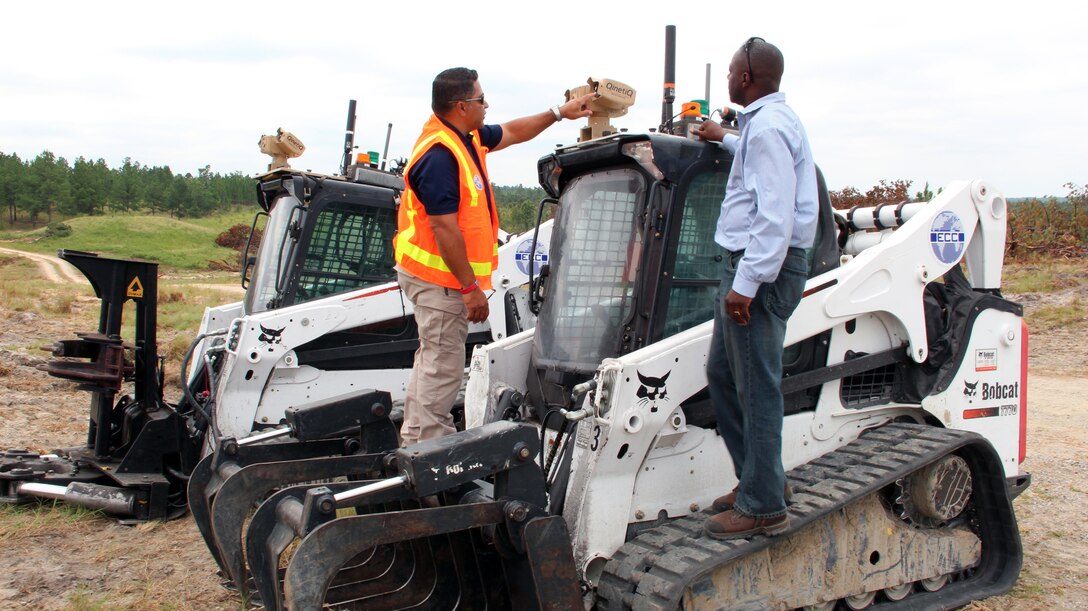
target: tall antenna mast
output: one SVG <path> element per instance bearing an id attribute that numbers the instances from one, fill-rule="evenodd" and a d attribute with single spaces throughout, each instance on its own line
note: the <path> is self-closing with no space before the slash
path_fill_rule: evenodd
<path id="1" fill-rule="evenodd" d="M 658 130 L 665 133 L 671 133 L 673 112 L 673 103 L 675 99 L 675 45 L 676 25 L 666 25 L 666 39 L 663 100 L 661 125 Z"/>
<path id="2" fill-rule="evenodd" d="M 340 172 L 340 175 L 345 176 L 347 175 L 348 168 L 352 161 L 352 152 L 354 148 L 354 133 L 356 121 L 356 100 L 352 99 L 349 103 L 343 154 Z"/>
<path id="3" fill-rule="evenodd" d="M 705 81 L 705 95 L 704 100 L 706 103 L 707 115 L 709 116 L 712 107 L 710 103 L 711 79 L 711 64 L 707 62 L 706 66 Z"/>
<path id="4" fill-rule="evenodd" d="M 386 165 L 391 134 L 393 124 L 389 122 L 387 129 L 387 133 L 384 146 L 383 152 L 382 154 L 381 169 L 384 170 L 386 169 Z"/>

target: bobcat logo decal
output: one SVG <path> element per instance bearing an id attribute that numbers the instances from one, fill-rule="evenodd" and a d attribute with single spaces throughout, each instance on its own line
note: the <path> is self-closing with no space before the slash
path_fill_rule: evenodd
<path id="1" fill-rule="evenodd" d="M 278 329 L 271 329 L 260 324 L 261 333 L 257 339 L 263 344 L 267 344 L 270 350 L 272 345 L 279 344 L 282 342 L 282 334 L 286 327 Z"/>
<path id="2" fill-rule="evenodd" d="M 641 383 L 641 385 L 636 394 L 640 405 L 650 404 L 650 412 L 657 412 L 658 408 L 656 402 L 660 400 L 665 400 L 668 398 L 667 393 L 666 382 L 671 372 L 670 371 L 660 378 L 655 377 L 645 376 L 640 372 L 636 372 Z"/>
<path id="3" fill-rule="evenodd" d="M 977 392 L 978 381 L 971 383 L 964 380 L 964 388 L 963 393 L 970 403 L 973 403 L 973 398 L 977 396 L 978 390 Z"/>

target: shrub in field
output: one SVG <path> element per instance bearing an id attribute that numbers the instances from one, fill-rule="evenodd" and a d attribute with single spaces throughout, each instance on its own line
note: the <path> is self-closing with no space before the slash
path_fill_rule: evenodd
<path id="1" fill-rule="evenodd" d="M 215 261 L 209 261 L 209 269 L 237 271 L 245 263 L 242 259 L 250 234 L 250 226 L 242 224 L 235 224 L 226 231 L 219 234 L 215 241 L 217 245 L 237 250 L 239 254 L 236 267 L 225 260 Z M 253 228 L 253 241 L 250 246 L 252 255 L 260 243 L 262 236 L 261 228 Z"/>
<path id="2" fill-rule="evenodd" d="M 829 191 L 829 197 L 834 208 L 846 210 L 856 206 L 867 207 L 882 204 L 895 204 L 912 199 L 909 189 L 913 181 L 902 179 L 891 180 L 883 179 L 863 194 L 855 188 L 848 186 L 836 191 Z M 928 193 L 928 183 L 924 191 L 931 197 L 933 193 Z M 914 199 L 920 199 L 923 193 L 918 193 Z"/>
<path id="3" fill-rule="evenodd" d="M 250 227 L 243 224 L 235 224 L 227 230 L 219 234 L 215 240 L 216 245 L 241 251 L 246 245 L 250 231 Z M 261 229 L 254 229 L 254 246 L 259 244 L 261 236 Z"/>
<path id="4" fill-rule="evenodd" d="M 65 223 L 57 221 L 49 224 L 46 228 L 44 233 L 45 237 L 54 238 L 66 237 L 72 235 L 72 227 Z"/>
<path id="5" fill-rule="evenodd" d="M 1034 199 L 1010 205 L 1006 246 L 1007 254 L 1014 259 L 1025 260 L 1041 257 L 1074 258 L 1083 257 L 1088 253 L 1088 216 L 1085 209 L 1088 202 L 1088 185 L 1083 186 L 1067 183 L 1068 194 L 1064 202 L 1054 198 L 1044 200 Z"/>

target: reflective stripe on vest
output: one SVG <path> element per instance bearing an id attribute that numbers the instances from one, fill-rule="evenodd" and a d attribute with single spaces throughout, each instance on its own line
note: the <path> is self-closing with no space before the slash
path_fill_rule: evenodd
<path id="1" fill-rule="evenodd" d="M 410 238 L 416 234 L 416 222 L 417 212 L 410 207 L 406 212 L 409 218 L 409 227 L 404 231 L 398 233 L 396 246 L 400 255 L 414 260 L 428 267 L 449 273 L 451 271 L 441 256 L 427 251 L 411 242 Z M 493 271 L 492 261 L 480 262 L 468 261 L 475 276 L 489 276 Z M 498 250 L 497 244 L 495 244 L 493 256 L 497 256 Z"/>

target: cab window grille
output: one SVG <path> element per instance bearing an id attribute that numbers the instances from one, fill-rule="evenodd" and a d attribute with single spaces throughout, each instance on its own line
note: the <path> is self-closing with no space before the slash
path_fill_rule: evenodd
<path id="1" fill-rule="evenodd" d="M 302 302 L 393 280 L 394 259 L 392 239 L 396 229 L 395 211 L 387 208 L 363 207 L 345 202 L 327 205 L 318 215 L 309 245 L 304 257 L 297 292 L 296 302 Z"/>
<path id="2" fill-rule="evenodd" d="M 551 274 L 546 283 L 546 296 L 541 314 L 541 320 L 553 320 L 554 324 L 538 326 L 546 328 L 535 348 L 539 362 L 568 370 L 595 369 L 601 358 L 618 356 L 624 321 L 629 317 L 642 248 L 642 231 L 637 208 L 642 198 L 642 178 L 630 170 L 604 172 L 579 178 L 562 198 L 554 231 L 564 232 L 562 247 L 551 252 Z"/>
<path id="3" fill-rule="evenodd" d="M 712 319 L 719 286 L 724 269 L 724 252 L 714 239 L 727 173 L 716 171 L 705 173 L 697 177 L 690 183 L 683 207 L 681 225 L 668 308 L 664 329 L 664 337 L 670 336 Z"/>

